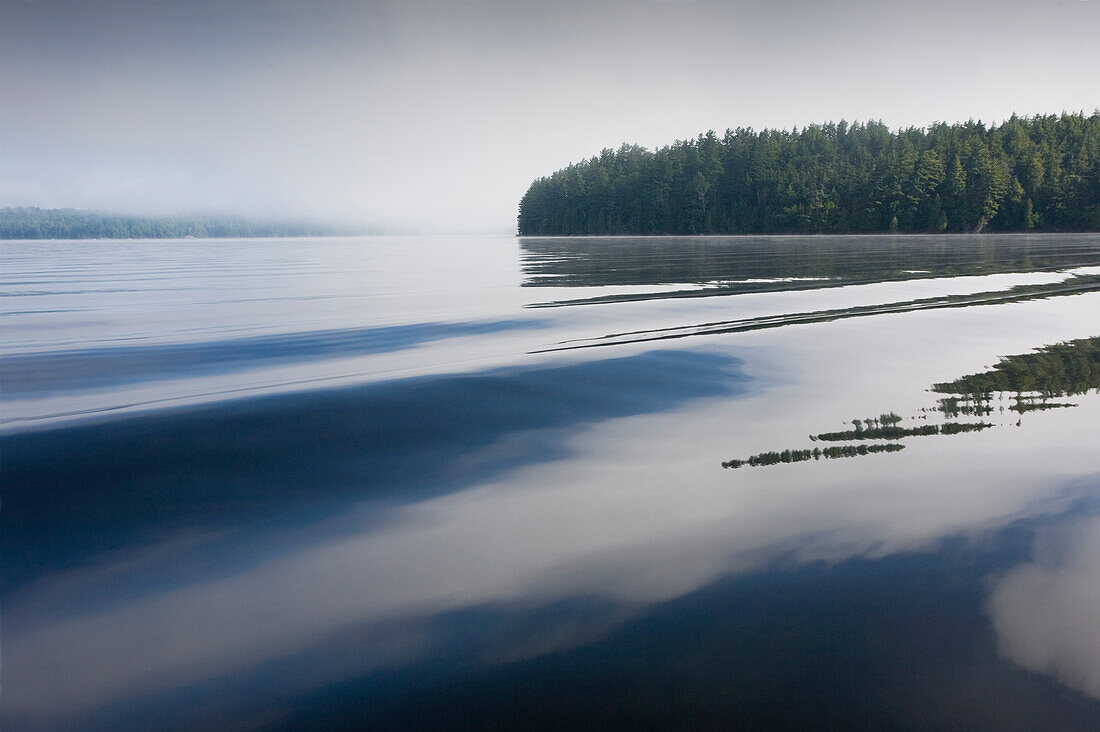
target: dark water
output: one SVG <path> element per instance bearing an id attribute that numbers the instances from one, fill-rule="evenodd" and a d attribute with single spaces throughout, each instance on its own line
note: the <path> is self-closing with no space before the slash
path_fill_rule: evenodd
<path id="1" fill-rule="evenodd" d="M 1100 235 L 1057 236 L 582 239 L 449 238 L 114 242 L 1 242 L 0 461 L 3 536 L 2 721 L 6 729 L 594 727 L 1096 728 L 1100 721 L 1100 288 Z"/>

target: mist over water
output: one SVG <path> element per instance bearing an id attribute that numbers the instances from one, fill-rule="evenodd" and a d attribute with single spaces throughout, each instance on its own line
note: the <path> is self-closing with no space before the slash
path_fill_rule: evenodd
<path id="1" fill-rule="evenodd" d="M 501 236 L 194 241 L 0 242 L 3 535 L 4 728 L 322 727 L 686 725 L 898 727 L 1093 728 L 1100 719 L 1094 580 L 1100 460 L 1093 441 L 1097 419 L 1100 235 L 1014 236 L 520 239 Z"/>
<path id="2" fill-rule="evenodd" d="M 1094 36 L 1100 16 L 1097 2 L 1007 0 L 934 3 L 918 13 L 910 2 L 871 0 L 787 0 L 783 2 L 608 0 L 601 2 L 386 0 L 157 0 L 10 0 L 0 4 L 0 136 L 4 152 L 0 206 L 70 207 L 156 215 L 210 211 L 266 218 L 364 223 L 395 232 L 514 231 L 517 202 L 534 179 L 623 143 L 659 147 L 706 132 L 744 127 L 786 129 L 830 121 L 879 120 L 895 128 L 1070 111 L 1091 112 L 1096 105 Z"/>

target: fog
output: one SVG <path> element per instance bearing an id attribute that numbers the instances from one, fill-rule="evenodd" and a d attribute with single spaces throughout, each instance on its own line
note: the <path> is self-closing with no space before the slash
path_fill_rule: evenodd
<path id="1" fill-rule="evenodd" d="M 630 1 L 541 3 L 520 1 L 354 2 L 347 0 L 113 0 L 0 0 L 0 205 L 66 206 L 144 213 L 208 211 L 366 223 L 407 231 L 512 231 L 519 199 L 533 179 L 624 141 L 654 148 L 711 129 L 801 126 L 820 121 L 880 119 L 892 127 L 971 119 L 1000 120 L 1010 115 L 1093 110 L 1100 101 L 1095 37 L 1100 29 L 1100 3 L 1080 0 L 977 2 L 862 2 L 791 0 L 783 2 Z"/>

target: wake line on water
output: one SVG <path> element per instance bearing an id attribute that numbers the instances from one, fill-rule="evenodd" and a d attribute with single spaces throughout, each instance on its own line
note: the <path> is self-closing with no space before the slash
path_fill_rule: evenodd
<path id="1" fill-rule="evenodd" d="M 583 305 L 614 304 L 669 299 L 704 298 L 748 294 L 761 294 L 800 291 L 813 291 L 862 285 L 910 282 L 916 279 L 950 279 L 961 276 L 977 276 L 995 274 L 1013 274 L 1016 270 L 1005 269 L 1001 270 L 966 272 L 934 272 L 930 270 L 905 270 L 896 275 L 867 277 L 810 277 L 754 278 L 731 281 L 712 280 L 691 289 L 684 289 L 608 294 L 590 297 L 530 303 L 525 305 L 524 309 L 545 309 Z M 1030 273 L 1060 272 L 1081 267 L 1087 269 L 1097 267 L 1093 262 L 1074 262 L 1031 267 L 1021 270 Z M 545 285 L 530 280 L 524 283 L 525 288 Z M 542 278 L 552 276 L 543 274 Z"/>
<path id="2" fill-rule="evenodd" d="M 767 316 L 656 329 L 616 333 L 593 338 L 562 341 L 554 347 L 530 351 L 534 354 L 698 336 L 736 333 L 795 325 L 835 321 L 850 318 L 948 308 L 1004 304 L 1034 299 L 1081 294 L 1100 289 L 1100 275 L 1074 276 L 1055 284 L 1017 286 L 1004 291 L 985 292 L 966 295 L 951 295 L 874 305 Z"/>

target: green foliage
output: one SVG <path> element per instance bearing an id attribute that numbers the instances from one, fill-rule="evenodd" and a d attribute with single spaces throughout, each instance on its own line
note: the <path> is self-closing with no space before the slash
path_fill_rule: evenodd
<path id="1" fill-rule="evenodd" d="M 940 393 L 989 398 L 992 394 L 998 392 L 1035 394 L 1043 397 L 1079 395 L 1100 387 L 1100 336 L 1046 346 L 1031 353 L 1015 355 L 1004 358 L 993 368 L 985 372 L 965 376 L 952 382 L 935 384 L 933 390 Z"/>
<path id="2" fill-rule="evenodd" d="M 1100 112 L 1072 114 L 1011 118 L 995 128 L 975 122 L 891 131 L 879 122 L 812 125 L 799 131 L 729 129 L 720 140 L 713 131 L 651 152 L 637 146 L 624 145 L 535 181 L 520 202 L 518 225 L 519 235 L 596 235 L 619 234 L 925 232 L 1031 231 L 1082 231 L 1100 228 Z"/>
<path id="3" fill-rule="evenodd" d="M 722 462 L 722 468 L 735 469 L 746 466 L 757 467 L 786 463 L 790 463 L 824 459 L 836 459 L 860 456 L 871 454 L 895 452 L 902 450 L 904 445 L 894 444 L 869 444 L 834 446 L 823 449 L 815 448 L 811 450 L 785 450 L 781 452 L 769 452 L 757 454 L 745 459 L 735 459 Z"/>
<path id="4" fill-rule="evenodd" d="M 71 209 L 42 209 L 35 207 L 0 208 L 0 239 L 108 239 L 127 238 L 142 239 L 165 238 L 220 238 L 317 236 L 358 233 L 314 224 L 287 222 L 260 222 L 237 218 L 220 216 L 141 217 L 107 214 Z"/>
<path id="5" fill-rule="evenodd" d="M 904 428 L 893 425 L 881 427 L 871 427 L 866 429 L 858 428 L 854 430 L 821 433 L 814 436 L 816 440 L 829 441 L 842 441 L 866 439 L 879 439 L 896 440 L 907 436 L 930 435 L 937 434 L 938 430 L 935 425 L 924 425 L 912 428 Z"/>
<path id="6" fill-rule="evenodd" d="M 939 434 L 955 434 L 985 429 L 994 426 L 988 423 L 961 423 L 949 422 L 940 426 L 934 425 L 921 425 L 916 427 L 906 428 L 897 426 L 896 422 L 879 426 L 870 426 L 873 420 L 864 420 L 869 425 L 866 429 L 858 426 L 858 420 L 854 420 L 858 429 L 845 431 L 821 433 L 811 437 L 812 440 L 833 441 L 868 440 L 876 439 L 895 440 L 911 436 L 925 436 Z M 896 421 L 901 421 L 899 416 Z"/>
<path id="7" fill-rule="evenodd" d="M 1009 410 L 1022 414 L 1033 411 L 1075 407 L 1073 403 L 1052 401 L 1056 397 L 1079 395 L 1100 388 L 1100 336 L 1046 346 L 1032 353 L 1009 356 L 987 371 L 962 377 L 956 381 L 934 385 L 933 390 L 940 393 L 959 395 L 940 399 L 938 410 L 948 417 L 967 415 L 989 415 L 994 411 L 991 402 L 995 394 L 1016 393 Z M 896 440 L 910 436 L 953 435 L 981 431 L 996 426 L 988 422 L 948 422 L 910 427 L 900 427 L 901 417 L 892 411 L 873 418 L 850 420 L 855 429 L 810 435 L 811 441 Z M 746 459 L 736 459 L 722 462 L 722 468 L 755 467 L 810 460 L 831 459 L 885 452 L 896 452 L 904 447 L 897 442 L 887 442 L 759 453 Z"/>

